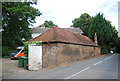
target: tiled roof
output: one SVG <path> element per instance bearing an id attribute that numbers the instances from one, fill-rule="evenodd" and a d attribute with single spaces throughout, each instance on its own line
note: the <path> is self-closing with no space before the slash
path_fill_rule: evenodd
<path id="1" fill-rule="evenodd" d="M 31 29 L 33 33 L 43 33 L 52 28 L 43 27 L 45 28 L 41 27 L 36 27 Z M 74 32 L 75 33 L 79 33 L 80 34 L 84 32 L 79 28 L 61 28 L 64 29 L 69 30 Z"/>
<path id="2" fill-rule="evenodd" d="M 28 41 L 37 41 L 52 42 L 61 42 L 68 43 L 77 44 L 86 45 L 97 46 L 99 45 L 97 45 L 89 38 L 88 37 L 81 34 L 78 34 L 71 31 L 56 27 L 54 27 L 52 28 L 40 35 Z"/>

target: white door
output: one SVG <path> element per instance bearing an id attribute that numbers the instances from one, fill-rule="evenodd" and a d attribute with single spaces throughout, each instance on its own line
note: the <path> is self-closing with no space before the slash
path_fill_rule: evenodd
<path id="1" fill-rule="evenodd" d="M 29 52 L 28 58 L 29 58 L 28 62 L 29 68 L 28 66 L 29 70 L 37 70 L 42 68 L 42 46 L 35 46 L 29 45 L 28 48 L 28 54 Z"/>

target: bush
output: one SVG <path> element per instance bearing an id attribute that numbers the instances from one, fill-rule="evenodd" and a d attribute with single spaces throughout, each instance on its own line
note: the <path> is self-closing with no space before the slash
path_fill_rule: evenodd
<path id="1" fill-rule="evenodd" d="M 3 58 L 5 56 L 10 56 L 11 52 L 12 54 L 12 49 L 8 48 L 10 47 L 4 46 L 2 48 L 2 54 Z"/>
<path id="2" fill-rule="evenodd" d="M 1 58 L 10 58 L 10 56 L 4 56 Z"/>
<path id="3" fill-rule="evenodd" d="M 105 49 L 102 49 L 101 53 L 102 51 L 102 54 L 107 54 L 109 52 Z"/>
<path id="4" fill-rule="evenodd" d="M 41 46 L 43 42 L 41 41 L 26 41 L 28 42 L 24 42 L 24 52 L 27 57 L 28 55 L 28 45 L 31 44 L 35 44 L 37 46 Z"/>

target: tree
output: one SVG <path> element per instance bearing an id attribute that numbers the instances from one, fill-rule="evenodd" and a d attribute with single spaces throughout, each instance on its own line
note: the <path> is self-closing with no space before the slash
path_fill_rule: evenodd
<path id="1" fill-rule="evenodd" d="M 44 25 L 46 27 L 50 28 L 55 27 L 59 27 L 56 25 L 51 21 L 46 20 L 43 24 L 38 27 L 40 27 Z"/>
<path id="2" fill-rule="evenodd" d="M 82 14 L 79 18 L 73 20 L 73 25 L 76 26 L 80 27 L 85 33 L 85 35 L 89 37 L 93 40 L 94 40 L 94 35 L 95 31 L 97 33 L 98 43 L 101 47 L 102 49 L 102 53 L 108 53 L 109 51 L 114 49 L 115 50 L 116 50 L 116 46 L 115 45 L 116 39 L 118 39 L 117 30 L 116 31 L 115 27 L 112 26 L 110 21 L 106 20 L 104 16 L 102 15 L 104 14 L 99 13 L 95 16 L 94 17 L 90 17 L 89 15 L 85 13 L 86 14 Z"/>
<path id="3" fill-rule="evenodd" d="M 115 41 L 115 45 L 114 45 L 116 49 L 115 51 L 118 53 L 120 53 L 120 37 L 118 37 Z"/>
<path id="4" fill-rule="evenodd" d="M 88 32 L 90 27 L 92 17 L 87 13 L 82 14 L 79 18 L 75 18 L 72 22 L 74 27 L 77 27 L 82 29 L 84 33 L 84 35 L 88 36 Z"/>
<path id="5" fill-rule="evenodd" d="M 115 27 L 112 26 L 110 21 L 106 20 L 104 16 L 102 15 L 104 14 L 99 13 L 92 19 L 90 32 L 88 36 L 91 38 L 93 38 L 94 32 L 96 32 L 98 37 L 98 42 L 100 46 L 101 44 L 102 52 L 103 53 L 108 53 L 112 47 L 113 49 L 114 47 L 113 48 L 115 42 L 114 38 L 115 40 L 118 36 L 117 37 L 117 32 L 115 28 Z"/>
<path id="6" fill-rule="evenodd" d="M 2 41 L 3 45 L 3 52 L 2 50 L 3 56 L 7 54 L 8 55 L 9 55 L 9 51 L 20 45 L 23 45 L 23 38 L 25 42 L 26 41 L 30 39 L 31 39 L 31 32 L 29 28 L 30 25 L 33 25 L 31 24 L 36 22 L 35 21 L 36 16 L 40 16 L 41 15 L 40 11 L 37 10 L 39 9 L 36 9 L 29 5 L 35 4 L 36 3 L 28 2 L 2 2 L 2 27 L 4 31 L 2 31 L 3 43 Z M 7 50 L 7 51 L 5 50 L 6 48 Z M 8 50 L 8 54 L 7 52 Z"/>

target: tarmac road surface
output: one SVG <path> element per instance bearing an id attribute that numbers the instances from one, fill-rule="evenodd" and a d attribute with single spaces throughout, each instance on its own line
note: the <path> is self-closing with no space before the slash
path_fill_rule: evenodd
<path id="1" fill-rule="evenodd" d="M 52 69 L 45 70 L 39 71 L 34 71 L 23 73 L 16 74 L 14 77 L 9 77 L 9 79 L 118 79 L 118 57 L 120 57 L 120 55 L 118 54 L 108 54 L 110 55 L 98 57 L 76 63 L 69 65 L 65 66 Z M 120 59 L 119 60 L 120 62 Z"/>

